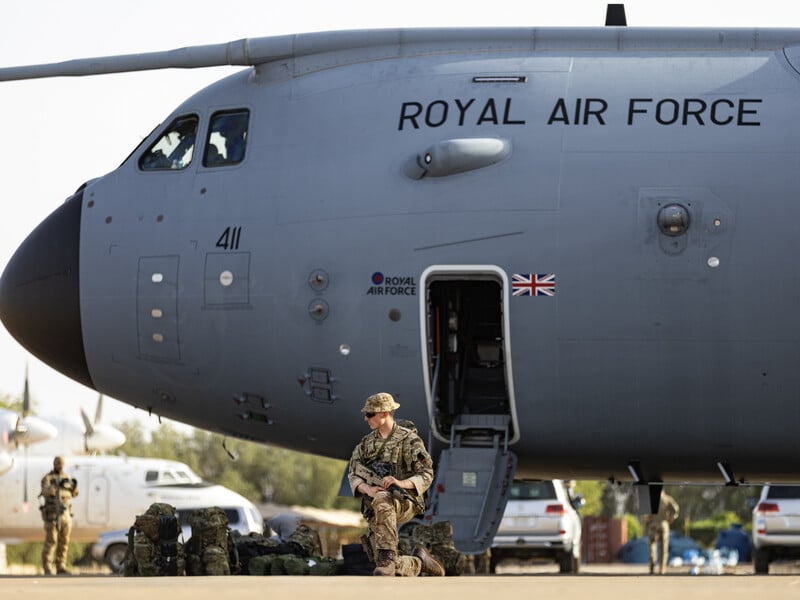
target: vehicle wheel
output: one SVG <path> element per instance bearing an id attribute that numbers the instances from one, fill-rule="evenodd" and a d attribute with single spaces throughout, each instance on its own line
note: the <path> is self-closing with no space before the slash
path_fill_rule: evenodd
<path id="1" fill-rule="evenodd" d="M 562 573 L 579 573 L 580 559 L 571 553 L 564 553 L 558 557 L 559 571 Z"/>
<path id="2" fill-rule="evenodd" d="M 127 544 L 113 544 L 106 550 L 105 559 L 106 564 L 111 568 L 112 572 L 116 573 L 120 572 L 127 549 Z"/>
<path id="3" fill-rule="evenodd" d="M 754 569 L 756 574 L 768 574 L 770 558 L 770 554 L 768 548 L 760 548 L 756 550 L 754 558 Z"/>

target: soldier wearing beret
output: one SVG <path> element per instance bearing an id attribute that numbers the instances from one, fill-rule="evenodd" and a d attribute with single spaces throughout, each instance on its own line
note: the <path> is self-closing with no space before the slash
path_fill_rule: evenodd
<path id="1" fill-rule="evenodd" d="M 376 564 L 374 575 L 418 576 L 421 572 L 438 576 L 444 575 L 444 567 L 421 545 L 415 546 L 411 556 L 399 556 L 398 551 L 398 527 L 424 511 L 423 495 L 433 481 L 433 464 L 421 438 L 411 429 L 398 425 L 393 415 L 400 406 L 389 393 L 378 393 L 368 397 L 361 411 L 371 430 L 355 448 L 350 461 L 349 482 L 354 496 L 362 498 L 362 509 L 369 525 L 368 539 L 369 549 Z M 371 466 L 382 465 L 381 471 L 392 473 L 383 476 L 378 484 L 371 484 L 355 473 L 357 464 Z"/>

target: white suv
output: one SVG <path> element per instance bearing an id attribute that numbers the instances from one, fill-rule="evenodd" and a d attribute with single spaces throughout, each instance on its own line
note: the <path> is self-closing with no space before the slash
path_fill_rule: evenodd
<path id="1" fill-rule="evenodd" d="M 561 573 L 576 573 L 580 570 L 581 534 L 581 519 L 577 511 L 583 503 L 581 496 L 571 499 L 562 480 L 517 480 L 512 483 L 509 499 L 501 522 L 491 548 L 490 570 L 493 574 L 498 563 L 507 558 L 525 559 L 546 557 L 557 561 Z"/>
<path id="2" fill-rule="evenodd" d="M 764 485 L 758 503 L 753 511 L 753 524 L 754 566 L 755 573 L 768 574 L 769 563 L 775 560 L 800 558 L 800 485 Z"/>

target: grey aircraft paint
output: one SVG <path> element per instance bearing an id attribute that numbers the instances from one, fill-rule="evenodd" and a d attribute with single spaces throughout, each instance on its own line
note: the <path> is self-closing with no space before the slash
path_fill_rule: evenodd
<path id="1" fill-rule="evenodd" d="M 88 183 L 23 243 L 1 278 L 0 317 L 16 339 L 52 366 L 107 395 L 199 428 L 344 459 L 365 430 L 358 412 L 366 395 L 388 390 L 434 446 L 500 446 L 514 452 L 517 476 L 662 481 L 797 481 L 800 464 L 800 354 L 797 210 L 800 74 L 800 30 L 611 29 L 380 30 L 280 36 L 167 53 L 0 70 L 0 80 L 174 66 L 251 65 L 190 97 L 115 171 Z M 237 162 L 204 165 L 215 117 L 230 113 L 247 114 L 246 151 Z M 142 162 L 165 131 L 187 117 L 195 126 L 184 168 L 148 169 Z"/>

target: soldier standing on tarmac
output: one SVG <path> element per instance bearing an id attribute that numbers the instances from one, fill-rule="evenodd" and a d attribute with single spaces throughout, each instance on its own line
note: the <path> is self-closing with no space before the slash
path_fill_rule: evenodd
<path id="1" fill-rule="evenodd" d="M 659 574 L 665 574 L 668 560 L 669 536 L 670 524 L 677 519 L 679 512 L 679 506 L 676 501 L 662 490 L 659 503 L 658 513 L 645 515 L 645 523 L 649 544 L 649 574 L 654 574 L 658 551 L 659 542 L 661 547 Z"/>
<path id="2" fill-rule="evenodd" d="M 44 523 L 45 539 L 42 552 L 42 564 L 45 575 L 60 574 L 70 574 L 66 567 L 66 561 L 72 525 L 71 499 L 78 495 L 77 482 L 63 472 L 64 460 L 61 456 L 55 456 L 52 470 L 42 478 L 40 497 L 44 498 L 44 503 L 40 507 Z M 55 569 L 53 563 L 55 553 Z"/>
<path id="3" fill-rule="evenodd" d="M 417 545 L 410 556 L 398 556 L 398 526 L 424 511 L 422 499 L 424 493 L 433 481 L 433 464 L 423 442 L 415 432 L 396 423 L 394 417 L 395 410 L 401 406 L 387 393 L 379 393 L 368 397 L 361 411 L 371 430 L 355 448 L 351 458 L 348 479 L 354 496 L 362 498 L 362 511 L 367 519 L 369 527 L 368 544 L 376 565 L 373 575 L 417 576 L 422 572 L 440 577 L 445 574 L 444 567 L 421 545 Z M 373 471 L 390 472 L 382 476 L 381 485 L 372 485 L 355 473 L 357 465 L 362 465 Z"/>

